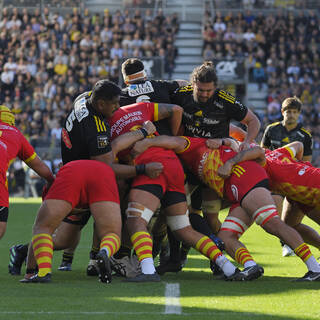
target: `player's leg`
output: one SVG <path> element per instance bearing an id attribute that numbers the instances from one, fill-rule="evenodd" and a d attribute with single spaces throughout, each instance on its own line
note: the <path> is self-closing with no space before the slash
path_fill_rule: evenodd
<path id="1" fill-rule="evenodd" d="M 141 265 L 141 274 L 135 277 L 126 279 L 127 281 L 134 282 L 160 281 L 160 277 L 156 272 L 153 260 L 152 249 L 153 245 L 151 236 L 148 231 L 147 226 L 155 211 L 159 206 L 163 191 L 162 187 L 159 185 L 147 185 L 131 189 L 129 195 L 129 201 L 127 211 L 127 222 L 126 222 L 130 238 L 134 249 Z M 141 188 L 146 188 L 146 190 L 139 189 Z M 149 189 L 150 191 L 145 191 Z"/>
<path id="2" fill-rule="evenodd" d="M 31 278 L 29 282 L 49 282 L 51 278 L 53 246 L 52 234 L 59 225 L 62 220 L 72 209 L 72 205 L 68 201 L 49 199 L 43 202 L 38 212 L 33 228 L 32 246 L 36 262 L 39 270 L 37 275 Z"/>
<path id="3" fill-rule="evenodd" d="M 264 271 L 262 267 L 257 264 L 249 252 L 247 248 L 239 239 L 246 230 L 250 227 L 252 223 L 252 219 L 247 214 L 240 206 L 236 205 L 231 207 L 228 215 L 222 224 L 221 228 L 218 234 L 219 237 L 224 241 L 225 249 L 230 256 L 239 264 L 243 265 L 244 269 L 243 271 L 247 276 L 246 280 L 251 280 L 256 279 L 263 275 Z"/>
<path id="4" fill-rule="evenodd" d="M 281 196 L 282 195 L 273 195 L 273 198 L 277 206 L 277 209 L 281 217 L 281 220 L 285 222 L 287 218 L 288 212 L 293 211 L 291 212 L 295 211 L 295 210 L 297 206 L 293 206 L 286 198 Z M 281 240 L 280 241 L 282 248 L 282 256 L 284 257 L 295 256 L 295 254 L 292 248 Z"/>
<path id="5" fill-rule="evenodd" d="M 99 277 L 101 282 L 107 283 L 111 282 L 111 273 L 110 258 L 119 250 L 121 242 L 121 229 L 122 225 L 120 207 L 119 203 L 110 201 L 101 201 L 90 204 L 90 209 L 93 217 L 95 221 L 95 226 L 98 238 L 101 239 L 100 246 L 100 250 L 97 256 L 97 262 L 99 270 Z"/>
<path id="6" fill-rule="evenodd" d="M 250 214 L 257 224 L 258 224 L 269 233 L 274 235 L 281 239 L 291 247 L 294 248 L 295 253 L 306 265 L 309 270 L 305 276 L 298 280 L 307 281 L 311 281 L 320 280 L 320 266 L 311 252 L 309 248 L 298 233 L 298 232 L 286 224 L 279 218 L 275 203 L 274 203 L 270 192 L 264 188 L 258 187 L 250 191 L 242 200 L 241 206 Z"/>
<path id="7" fill-rule="evenodd" d="M 188 245 L 191 246 L 208 258 L 216 263 L 223 271 L 227 279 L 232 280 L 244 280 L 244 277 L 242 275 L 235 267 L 222 253 L 212 240 L 208 237 L 196 231 L 191 227 L 190 222 L 188 217 L 187 206 L 187 202 L 181 202 L 171 205 L 166 208 L 167 222 L 168 225 L 173 232 L 177 239 L 182 241 Z"/>
<path id="8" fill-rule="evenodd" d="M 75 247 L 75 243 L 78 243 L 81 233 L 81 226 L 76 224 L 72 224 L 62 221 L 58 227 L 55 231 L 52 236 L 53 246 L 53 251 L 64 250 L 69 250 L 69 248 Z M 36 274 L 37 270 L 37 263 L 34 256 L 32 246 L 32 242 L 29 246 L 29 249 L 27 253 L 26 273 L 21 282 L 24 282 L 29 279 Z"/>
<path id="9" fill-rule="evenodd" d="M 314 221 L 319 219 L 319 210 L 301 207 L 297 203 L 292 207 L 295 209 L 288 212 L 287 211 L 285 223 L 294 228 L 301 236 L 305 242 L 319 249 L 320 251 L 320 236 L 318 232 L 309 226 L 301 223 L 305 215 L 306 215 Z"/>
<path id="10" fill-rule="evenodd" d="M 208 222 L 211 229 L 214 234 L 217 234 L 220 229 L 221 225 L 221 223 L 219 219 L 219 212 L 221 209 L 221 200 L 215 192 L 211 189 L 207 188 L 203 188 L 202 193 L 202 209 L 204 216 Z"/>

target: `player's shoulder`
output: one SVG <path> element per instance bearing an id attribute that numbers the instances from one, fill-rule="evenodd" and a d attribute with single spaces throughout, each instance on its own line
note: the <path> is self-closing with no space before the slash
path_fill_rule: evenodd
<path id="1" fill-rule="evenodd" d="M 215 93 L 214 95 L 221 100 L 226 102 L 235 103 L 236 99 L 232 94 L 222 89 L 220 89 L 218 88 Z"/>
<path id="2" fill-rule="evenodd" d="M 275 128 L 276 128 L 282 125 L 281 121 L 277 121 L 279 122 L 270 123 L 272 124 L 267 125 L 266 129 L 270 129 L 268 130 Z"/>
<path id="3" fill-rule="evenodd" d="M 176 91 L 176 93 L 187 94 L 193 93 L 193 88 L 191 84 L 188 84 L 190 85 L 179 87 Z"/>
<path id="4" fill-rule="evenodd" d="M 311 138 L 312 138 L 312 134 L 306 129 L 303 127 L 302 128 L 301 126 L 300 131 L 306 135 L 307 136 Z"/>

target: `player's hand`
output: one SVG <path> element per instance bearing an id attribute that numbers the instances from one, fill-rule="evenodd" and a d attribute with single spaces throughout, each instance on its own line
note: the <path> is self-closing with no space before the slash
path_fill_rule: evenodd
<path id="1" fill-rule="evenodd" d="M 42 193 L 42 200 L 44 200 L 49 190 L 49 189 L 51 186 L 53 182 L 48 182 L 43 186 Z"/>
<path id="2" fill-rule="evenodd" d="M 224 179 L 228 178 L 231 174 L 232 169 L 233 165 L 233 164 L 227 161 L 223 166 L 219 167 L 217 172 L 219 176 L 223 178 Z"/>
<path id="3" fill-rule="evenodd" d="M 148 132 L 148 135 L 150 135 L 154 133 L 155 131 L 156 133 L 156 128 L 154 124 L 149 120 L 148 120 L 144 122 L 142 127 Z"/>
<path id="4" fill-rule="evenodd" d="M 246 150 L 250 148 L 250 143 L 244 141 L 244 142 L 241 143 L 239 147 L 239 151 L 241 151 Z"/>
<path id="5" fill-rule="evenodd" d="M 131 150 L 131 154 L 133 157 L 137 157 L 138 155 L 142 153 L 146 150 L 147 150 L 149 146 L 148 145 L 149 140 L 148 138 L 136 142 L 133 146 Z"/>
<path id="6" fill-rule="evenodd" d="M 219 138 L 217 139 L 207 139 L 206 142 L 207 147 L 211 149 L 218 149 L 222 144 L 223 139 Z"/>
<path id="7" fill-rule="evenodd" d="M 145 173 L 148 177 L 152 178 L 156 178 L 157 177 L 161 174 L 163 170 L 163 166 L 162 163 L 156 162 L 150 162 L 152 163 L 147 163 L 145 166 Z"/>

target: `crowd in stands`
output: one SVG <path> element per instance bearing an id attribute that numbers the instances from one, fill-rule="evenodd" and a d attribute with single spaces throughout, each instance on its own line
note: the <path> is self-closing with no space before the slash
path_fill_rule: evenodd
<path id="1" fill-rule="evenodd" d="M 5 8 L 2 12 L 0 23 L 0 104 L 4 104 L 12 109 L 16 114 L 16 126 L 29 138 L 31 143 L 36 149 L 49 146 L 58 147 L 60 140 L 60 128 L 65 116 L 72 106 L 72 102 L 78 94 L 91 89 L 93 85 L 98 79 L 108 78 L 118 84 L 120 75 L 119 68 L 122 60 L 132 56 L 139 57 L 163 56 L 169 74 L 173 67 L 176 51 L 174 44 L 174 39 L 179 27 L 177 15 L 164 16 L 160 9 L 155 16 L 148 8 L 142 16 L 140 9 L 119 11 L 111 14 L 107 8 L 101 13 L 91 14 L 87 8 L 81 14 L 77 8 L 73 8 L 73 12 L 64 16 L 51 12 L 46 6 L 41 12 L 38 7 L 30 11 L 25 8 L 21 11 L 16 8 Z"/>
<path id="2" fill-rule="evenodd" d="M 297 95 L 303 103 L 303 108 L 301 120 L 305 128 L 312 133 L 314 141 L 314 150 L 320 150 L 320 41 L 319 18 L 313 10 L 306 12 L 302 10 L 297 14 L 292 11 L 279 10 L 276 14 L 268 14 L 264 15 L 260 12 L 256 14 L 250 10 L 235 14 L 230 12 L 223 16 L 218 10 L 213 18 L 207 12 L 203 27 L 203 38 L 204 42 L 203 57 L 206 60 L 223 57 L 232 59 L 239 58 L 244 59 L 245 63 L 249 69 L 250 80 L 261 84 L 266 83 L 268 87 L 267 106 L 263 119 L 262 130 L 270 123 L 281 120 L 281 102 L 287 97 Z M 320 157 L 315 157 L 314 164 L 320 167 Z"/>

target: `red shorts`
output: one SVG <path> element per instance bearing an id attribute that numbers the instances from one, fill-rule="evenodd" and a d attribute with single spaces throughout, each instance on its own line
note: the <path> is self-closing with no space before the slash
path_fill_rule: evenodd
<path id="1" fill-rule="evenodd" d="M 78 160 L 67 163 L 60 169 L 54 182 L 44 199 L 53 199 L 64 200 L 70 202 L 73 208 L 77 207 L 82 208 L 88 207 L 92 203 L 103 201 L 109 201 L 119 203 L 119 195 L 114 173 L 111 167 L 102 162 L 93 160 Z"/>
<path id="2" fill-rule="evenodd" d="M 224 186 L 225 190 L 225 194 L 231 202 L 238 202 L 240 203 L 244 196 L 255 186 L 260 182 L 264 180 L 268 180 L 267 174 L 264 168 L 263 168 L 257 163 L 253 161 L 246 161 L 234 166 L 231 176 L 225 180 L 225 184 Z"/>
<path id="3" fill-rule="evenodd" d="M 5 176 L 0 178 L 0 207 L 9 207 L 9 193 L 6 184 L 5 175 L 4 175 Z M 2 175 L 1 173 L 0 173 L 1 177 Z"/>
<path id="4" fill-rule="evenodd" d="M 8 163 L 7 160 L 7 152 L 1 141 L 0 142 L 0 191 L 0 207 L 9 207 L 9 194 L 7 184 L 6 175 Z"/>
<path id="5" fill-rule="evenodd" d="M 160 185 L 162 188 L 163 194 L 167 192 L 176 192 L 180 193 L 185 194 L 184 185 L 184 172 L 180 161 L 175 154 L 171 154 L 171 151 L 168 156 L 158 155 L 157 154 L 153 155 L 153 160 L 149 157 L 147 158 L 142 156 L 135 159 L 135 163 L 139 164 L 151 162 L 159 162 L 163 164 L 163 170 L 159 177 L 152 179 L 145 175 L 140 175 L 134 178 L 132 185 L 134 187 L 144 185 Z"/>

